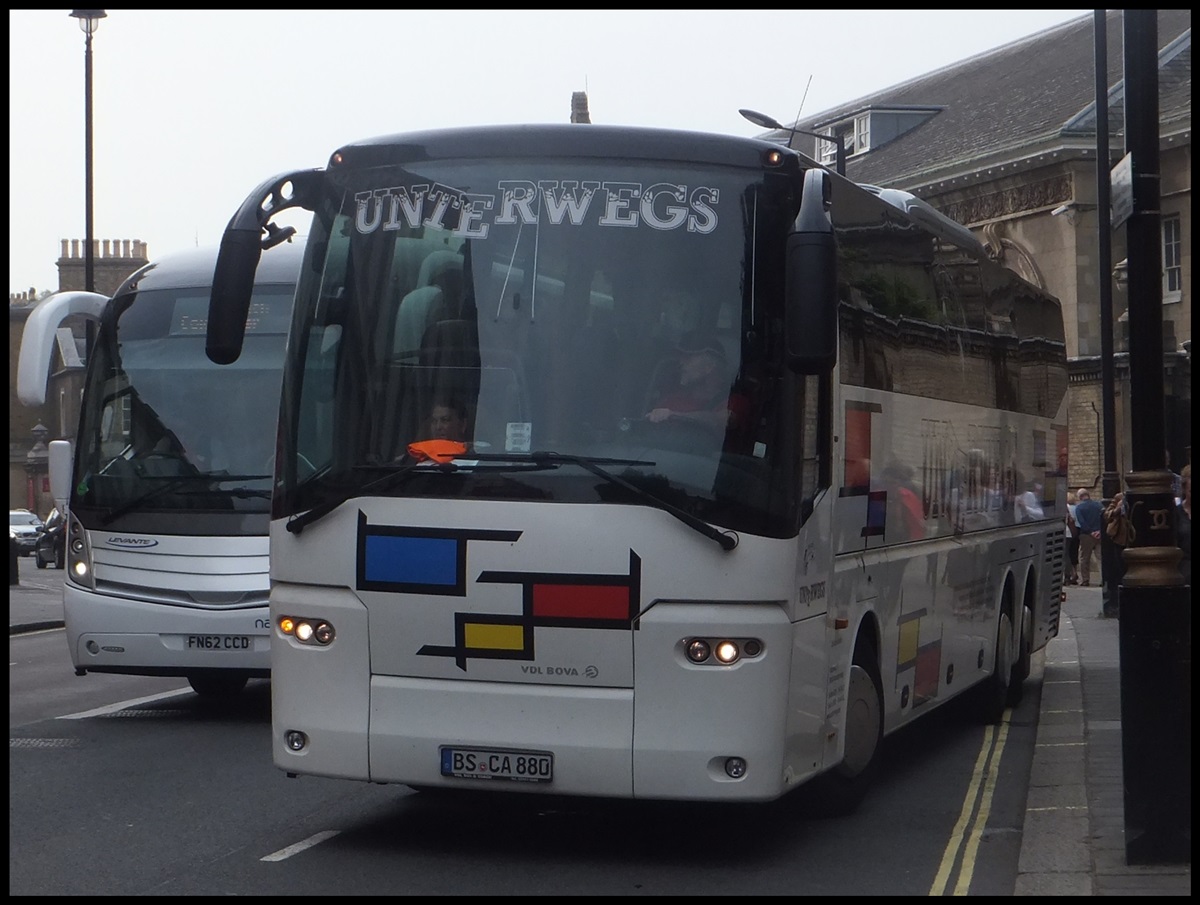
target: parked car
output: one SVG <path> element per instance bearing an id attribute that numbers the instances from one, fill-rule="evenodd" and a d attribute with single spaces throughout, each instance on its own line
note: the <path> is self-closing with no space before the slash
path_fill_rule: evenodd
<path id="1" fill-rule="evenodd" d="M 20 555 L 32 555 L 35 551 L 38 540 L 43 530 L 43 524 L 40 518 L 33 512 L 23 509 L 10 509 L 10 533 L 15 536 Z"/>
<path id="2" fill-rule="evenodd" d="M 43 569 L 49 566 L 60 569 L 64 567 L 65 559 L 65 531 L 66 519 L 56 506 L 49 514 L 44 524 L 44 529 L 37 542 L 35 550 L 35 560 L 37 568 Z"/>

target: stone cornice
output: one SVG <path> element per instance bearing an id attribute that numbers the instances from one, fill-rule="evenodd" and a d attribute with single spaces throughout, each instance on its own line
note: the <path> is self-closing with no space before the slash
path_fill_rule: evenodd
<path id="1" fill-rule="evenodd" d="M 1018 185 L 974 197 L 939 205 L 939 209 L 957 222 L 970 225 L 1000 219 L 1024 212 L 1043 209 L 1049 206 L 1072 200 L 1073 187 L 1071 175 L 1064 173 L 1031 183 Z"/>

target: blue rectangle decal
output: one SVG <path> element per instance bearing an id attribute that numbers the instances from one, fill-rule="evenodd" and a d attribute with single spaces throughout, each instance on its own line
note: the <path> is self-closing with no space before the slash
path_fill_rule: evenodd
<path id="1" fill-rule="evenodd" d="M 356 587 L 360 590 L 440 595 L 462 597 L 466 591 L 466 560 L 468 542 L 474 541 L 515 543 L 521 537 L 521 531 L 488 530 L 484 529 L 468 530 L 407 525 L 371 524 L 360 510 L 357 525 Z"/>
<path id="2" fill-rule="evenodd" d="M 391 584 L 416 585 L 456 586 L 457 580 L 458 540 L 453 538 L 369 535 L 365 538 L 366 544 L 365 579 L 369 582 L 382 582 Z"/>

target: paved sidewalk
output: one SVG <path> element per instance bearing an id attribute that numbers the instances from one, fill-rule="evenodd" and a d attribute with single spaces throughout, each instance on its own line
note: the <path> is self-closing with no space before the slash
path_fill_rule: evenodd
<path id="1" fill-rule="evenodd" d="M 1125 863 L 1124 814 L 1118 620 L 1101 616 L 1102 594 L 1100 587 L 1073 587 L 1068 587 L 1058 634 L 1046 647 L 1040 710 L 1015 895 L 1085 895 L 1130 896 L 1191 894 L 1190 864 L 1163 866 L 1130 866 Z"/>
<path id="2" fill-rule="evenodd" d="M 12 585 L 10 576 L 9 600 L 10 634 L 47 628 L 61 627 L 63 623 L 63 592 L 64 570 L 49 568 L 37 570 L 33 557 L 18 557 L 18 583 Z"/>
<path id="3" fill-rule="evenodd" d="M 1190 864 L 1166 866 L 1127 866 L 1125 860 L 1118 620 L 1101 617 L 1101 589 L 1070 587 L 1064 604 L 1058 637 L 1050 642 L 1045 651 L 1041 703 L 1015 892 L 1019 896 L 1099 895 L 1120 896 L 1191 895 Z M 31 558 L 21 559 L 19 584 L 9 587 L 10 634 L 62 625 L 62 571 L 50 569 L 36 570 Z"/>

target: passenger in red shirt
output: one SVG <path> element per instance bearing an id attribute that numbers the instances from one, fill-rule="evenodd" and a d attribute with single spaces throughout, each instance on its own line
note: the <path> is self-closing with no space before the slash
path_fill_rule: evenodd
<path id="1" fill-rule="evenodd" d="M 684 336 L 677 348 L 681 354 L 677 382 L 659 390 L 650 410 L 643 417 L 653 423 L 675 420 L 697 423 L 723 434 L 727 428 L 742 428 L 748 416 L 749 401 L 739 393 L 731 393 L 731 380 L 727 372 L 725 351 L 717 338 L 702 331 L 694 331 Z"/>
<path id="2" fill-rule="evenodd" d="M 910 466 L 893 462 L 884 469 L 882 475 L 887 493 L 896 495 L 900 503 L 904 526 L 904 535 L 906 540 L 917 540 L 925 537 L 925 515 L 923 505 L 916 489 L 912 482 L 913 470 Z"/>

